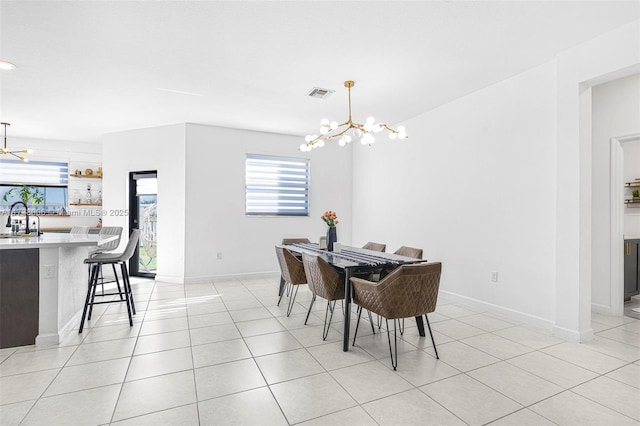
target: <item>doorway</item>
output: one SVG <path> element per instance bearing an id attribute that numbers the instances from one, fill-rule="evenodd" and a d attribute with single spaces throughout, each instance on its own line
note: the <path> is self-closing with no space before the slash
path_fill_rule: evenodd
<path id="1" fill-rule="evenodd" d="M 130 172 L 129 185 L 130 198 L 129 202 L 130 220 L 129 229 L 140 229 L 141 231 L 138 247 L 130 261 L 129 269 L 130 275 L 154 278 L 157 270 L 157 199 L 157 171 Z"/>
<path id="2" fill-rule="evenodd" d="M 629 205 L 625 203 L 628 194 L 625 195 L 625 181 L 630 180 L 625 178 L 625 157 L 623 147 L 630 143 L 640 143 L 640 133 L 627 136 L 611 138 L 610 152 L 611 188 L 611 204 L 610 208 L 611 220 L 611 278 L 610 282 L 611 306 L 611 314 L 615 316 L 629 316 L 640 320 L 640 296 L 634 296 L 625 301 L 625 264 L 624 259 L 627 254 L 624 250 L 625 244 L 625 238 L 635 234 L 635 228 L 630 226 L 626 221 L 631 219 L 627 215 L 639 216 L 638 214 L 629 210 Z"/>

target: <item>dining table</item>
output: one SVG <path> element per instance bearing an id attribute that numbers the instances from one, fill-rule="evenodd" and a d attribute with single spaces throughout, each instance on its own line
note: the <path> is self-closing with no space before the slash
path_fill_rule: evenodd
<path id="1" fill-rule="evenodd" d="M 336 269 L 343 272 L 345 277 L 344 284 L 345 288 L 344 311 L 345 316 L 343 338 L 343 351 L 349 351 L 351 307 L 352 296 L 351 277 L 375 273 L 387 273 L 404 264 L 409 264 L 426 262 L 427 260 L 408 257 L 395 254 L 342 245 L 340 251 L 329 251 L 322 249 L 315 243 L 295 243 L 283 246 L 294 254 L 299 256 L 303 253 L 320 256 Z M 424 324 L 421 316 L 415 317 L 420 336 L 425 336 Z M 281 277 L 279 295 L 284 291 L 284 281 Z"/>

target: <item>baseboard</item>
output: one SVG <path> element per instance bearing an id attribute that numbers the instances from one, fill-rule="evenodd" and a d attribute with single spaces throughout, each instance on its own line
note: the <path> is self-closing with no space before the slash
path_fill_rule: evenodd
<path id="1" fill-rule="evenodd" d="M 555 325 L 553 321 L 518 311 L 472 298 L 448 291 L 440 290 L 440 292 L 450 297 L 456 301 L 466 304 L 473 309 L 474 307 L 504 317 L 505 319 L 509 319 L 537 327 L 552 331 Z"/>
<path id="2" fill-rule="evenodd" d="M 552 331 L 554 336 L 568 341 L 573 342 L 579 343 L 586 342 L 593 340 L 594 336 L 593 329 L 591 328 L 579 332 L 579 331 L 572 330 L 557 326 L 554 326 Z"/>
<path id="3" fill-rule="evenodd" d="M 59 344 L 64 341 L 69 334 L 78 328 L 75 326 L 79 326 L 82 316 L 82 308 L 56 333 L 52 333 L 40 334 L 36 336 L 35 345 L 39 347 L 54 346 Z"/>
<path id="4" fill-rule="evenodd" d="M 235 274 L 226 274 L 210 276 L 190 277 L 185 278 L 185 284 L 194 284 L 209 283 L 217 281 L 230 280 L 243 280 L 258 279 L 262 278 L 271 279 L 280 277 L 280 271 L 264 271 L 262 272 L 247 273 Z"/>
<path id="5" fill-rule="evenodd" d="M 259 279 L 261 278 L 272 279 L 280 277 L 280 271 L 262 271 L 262 272 L 231 274 L 210 275 L 206 276 L 184 277 L 164 276 L 158 275 L 155 278 L 156 281 L 164 282 L 174 284 L 183 284 L 187 285 L 192 284 L 200 284 L 215 283 L 215 281 L 230 280 L 236 279 L 239 280 Z"/>
<path id="6" fill-rule="evenodd" d="M 158 282 L 163 282 L 173 284 L 185 284 L 185 277 L 171 276 L 156 275 L 155 277 L 155 281 Z"/>
<path id="7" fill-rule="evenodd" d="M 54 346 L 59 344 L 60 340 L 59 335 L 55 333 L 48 333 L 44 334 L 37 334 L 35 341 L 35 345 L 38 347 Z"/>
<path id="8" fill-rule="evenodd" d="M 597 313 L 606 315 L 613 316 L 613 312 L 612 307 L 594 303 L 593 304 L 592 302 L 591 307 L 592 312 L 596 312 Z"/>

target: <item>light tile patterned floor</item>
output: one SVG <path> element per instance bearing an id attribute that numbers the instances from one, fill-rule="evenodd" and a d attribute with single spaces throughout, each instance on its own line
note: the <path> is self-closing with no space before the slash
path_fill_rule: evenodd
<path id="1" fill-rule="evenodd" d="M 304 321 L 310 296 L 306 287 L 300 290 L 292 315 L 286 318 L 286 300 L 277 308 L 277 278 L 256 278 L 185 286 L 137 279 L 132 280 L 138 311 L 132 328 L 128 326 L 124 304 L 99 305 L 83 335 L 71 334 L 65 343 L 53 348 L 20 347 L 0 350 L 0 425 L 206 425 L 229 424 L 264 425 L 376 425 L 398 424 L 443 425 L 628 425 L 640 425 L 640 319 L 592 315 L 596 339 L 584 344 L 567 343 L 539 330 L 440 298 L 438 309 L 430 317 L 441 360 L 436 361 L 429 337 L 419 337 L 414 322 L 408 319 L 400 350 L 398 370 L 394 372 L 390 365 L 386 334 L 373 334 L 368 323 L 361 324 L 357 344 L 347 353 L 342 352 L 341 333 L 344 318 L 338 309 L 327 341 L 321 340 L 325 304 L 317 303 L 306 327 Z"/>

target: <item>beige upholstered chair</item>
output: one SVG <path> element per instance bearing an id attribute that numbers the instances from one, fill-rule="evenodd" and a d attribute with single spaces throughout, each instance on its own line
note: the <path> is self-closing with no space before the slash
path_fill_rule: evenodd
<path id="1" fill-rule="evenodd" d="M 288 250 L 281 246 L 275 246 L 276 253 L 281 271 L 282 277 L 285 283 L 285 286 L 290 287 L 287 292 L 290 291 L 287 312 L 288 317 L 293 309 L 299 286 L 307 283 L 304 267 L 301 261 Z M 283 290 L 278 301 L 278 307 L 285 292 L 283 288 Z M 295 286 L 295 292 L 293 289 Z"/>
<path id="2" fill-rule="evenodd" d="M 421 259 L 423 255 L 423 251 L 422 249 L 414 248 L 406 246 L 402 246 L 394 252 L 394 254 L 419 259 Z"/>
<path id="3" fill-rule="evenodd" d="M 282 245 L 287 245 L 299 243 L 310 243 L 310 240 L 307 238 L 284 238 L 282 241 Z"/>
<path id="4" fill-rule="evenodd" d="M 386 319 L 392 365 L 395 371 L 398 359 L 397 346 L 397 324 L 396 320 L 424 315 L 428 326 L 436 357 L 439 358 L 427 314 L 435 311 L 438 294 L 441 271 L 441 262 L 435 262 L 429 263 L 402 265 L 379 282 L 375 283 L 358 278 L 351 278 L 354 292 L 354 302 L 359 305 L 358 312 L 358 320 L 354 336 L 353 344 L 355 344 L 361 314 L 363 308 L 375 313 Z M 391 345 L 390 334 L 388 319 L 394 319 L 394 349 Z"/>
<path id="5" fill-rule="evenodd" d="M 366 249 L 374 251 L 385 252 L 386 248 L 386 244 L 377 243 L 373 242 L 367 242 L 363 247 L 363 249 Z"/>
<path id="6" fill-rule="evenodd" d="M 327 300 L 327 306 L 325 312 L 325 316 L 323 332 L 323 340 L 326 340 L 329 330 L 334 311 L 336 301 L 344 299 L 344 275 L 341 274 L 322 258 L 304 253 L 302 256 L 304 268 L 306 274 L 309 287 L 313 295 L 305 321 L 306 326 L 312 308 L 317 296 Z"/>

